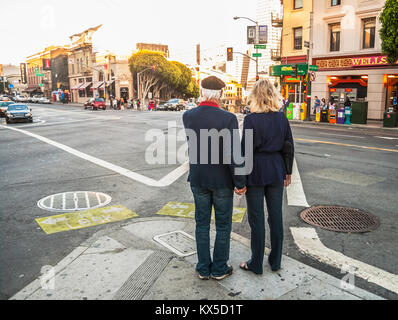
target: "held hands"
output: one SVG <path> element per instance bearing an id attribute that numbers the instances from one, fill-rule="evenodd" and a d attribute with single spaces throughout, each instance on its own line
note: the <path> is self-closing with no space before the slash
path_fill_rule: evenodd
<path id="1" fill-rule="evenodd" d="M 286 178 L 286 180 L 284 182 L 284 186 L 287 187 L 291 185 L 291 177 L 292 177 L 291 175 L 287 175 Z"/>
<path id="2" fill-rule="evenodd" d="M 235 193 L 240 196 L 245 194 L 247 190 L 247 188 L 245 187 L 241 189 L 239 189 L 235 188 Z"/>

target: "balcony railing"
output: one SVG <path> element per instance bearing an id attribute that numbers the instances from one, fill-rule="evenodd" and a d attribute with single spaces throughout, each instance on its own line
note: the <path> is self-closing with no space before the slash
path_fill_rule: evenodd
<path id="1" fill-rule="evenodd" d="M 281 61 L 281 54 L 280 49 L 271 49 L 271 60 L 276 61 Z"/>
<path id="2" fill-rule="evenodd" d="M 276 28 L 282 28 L 283 26 L 283 18 L 278 15 L 277 15 L 273 13 L 271 13 L 271 16 L 272 26 Z"/>

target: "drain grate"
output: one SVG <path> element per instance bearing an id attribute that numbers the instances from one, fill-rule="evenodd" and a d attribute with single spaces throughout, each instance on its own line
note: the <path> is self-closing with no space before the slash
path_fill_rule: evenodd
<path id="1" fill-rule="evenodd" d="M 380 226 L 380 222 L 378 218 L 368 213 L 358 209 L 338 206 L 317 206 L 304 210 L 301 214 L 301 218 L 308 224 L 332 231 L 350 233 L 363 233 L 372 231 L 376 229 Z"/>

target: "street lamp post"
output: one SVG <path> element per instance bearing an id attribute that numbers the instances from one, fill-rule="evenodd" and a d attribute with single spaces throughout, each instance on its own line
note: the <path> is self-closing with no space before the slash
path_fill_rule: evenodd
<path id="1" fill-rule="evenodd" d="M 241 19 L 245 19 L 250 21 L 256 24 L 256 35 L 255 44 L 259 44 L 259 25 L 258 21 L 255 21 L 249 18 L 245 17 L 237 17 L 237 16 L 232 19 L 236 20 Z M 258 70 L 258 48 L 256 48 L 256 78 L 257 80 L 259 75 Z"/>

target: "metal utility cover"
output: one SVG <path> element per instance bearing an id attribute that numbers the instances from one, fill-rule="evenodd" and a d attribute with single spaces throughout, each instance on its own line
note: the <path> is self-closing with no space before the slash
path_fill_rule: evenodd
<path id="1" fill-rule="evenodd" d="M 317 206 L 304 210 L 301 214 L 301 218 L 308 224 L 332 231 L 350 233 L 363 233 L 372 231 L 376 229 L 380 226 L 380 222 L 378 218 L 364 211 L 358 209 L 338 206 Z"/>
<path id="2" fill-rule="evenodd" d="M 173 232 L 156 236 L 155 235 L 154 240 L 178 255 L 182 257 L 186 257 L 192 255 L 196 253 L 196 242 L 194 237 L 188 234 L 183 231 L 175 231 Z"/>
<path id="3" fill-rule="evenodd" d="M 66 213 L 86 210 L 95 209 L 99 208 L 104 207 L 110 203 L 112 199 L 109 195 L 102 193 L 98 192 L 80 191 L 74 191 L 72 192 L 66 192 L 48 196 L 38 201 L 38 207 L 42 209 L 47 211 L 54 212 Z"/>

